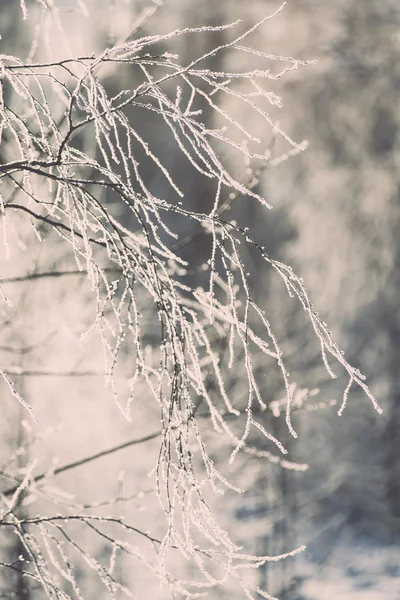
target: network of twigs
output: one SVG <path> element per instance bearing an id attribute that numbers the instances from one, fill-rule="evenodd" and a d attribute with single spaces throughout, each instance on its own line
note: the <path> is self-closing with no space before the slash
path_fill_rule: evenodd
<path id="1" fill-rule="evenodd" d="M 0 173 L 2 222 L 12 210 L 31 219 L 33 229 L 43 222 L 70 244 L 78 269 L 86 272 L 97 300 L 97 314 L 93 326 L 101 330 L 107 361 L 107 381 L 122 412 L 129 420 L 137 382 L 143 381 L 160 409 L 162 430 L 159 459 L 156 467 L 158 494 L 167 517 L 167 531 L 163 540 L 150 540 L 159 545 L 159 566 L 149 565 L 174 590 L 191 598 L 233 575 L 250 598 L 253 589 L 239 574 L 245 565 L 253 567 L 278 558 L 244 556 L 219 525 L 204 499 L 203 490 L 210 485 L 217 493 L 224 487 L 237 489 L 218 472 L 206 449 L 196 415 L 198 405 L 207 406 L 211 426 L 226 437 L 232 447 L 231 462 L 240 450 L 258 452 L 246 444 L 251 430 L 257 429 L 284 454 L 287 450 L 257 419 L 257 413 L 266 407 L 254 373 L 251 347 L 276 361 L 286 390 L 286 423 L 292 435 L 297 436 L 291 422 L 292 390 L 281 350 L 263 307 L 254 303 L 240 247 L 253 246 L 267 264 L 280 276 L 289 294 L 299 299 L 320 342 L 322 358 L 331 377 L 335 377 L 327 359 L 332 356 L 348 372 L 349 382 L 343 397 L 342 412 L 352 383 L 359 385 L 380 410 L 358 370 L 349 365 L 314 308 L 301 278 L 288 266 L 270 257 L 249 231 L 227 218 L 227 208 L 237 196 L 254 200 L 269 208 L 264 198 L 255 191 L 254 175 L 244 184 L 230 174 L 216 149 L 226 145 L 249 161 L 256 161 L 267 169 L 306 147 L 295 142 L 269 116 L 268 105 L 280 105 L 280 99 L 264 86 L 307 62 L 253 50 L 245 40 L 271 16 L 246 31 L 232 36 L 239 24 L 186 29 L 163 35 L 138 37 L 106 49 L 97 56 L 84 56 L 52 62 L 25 62 L 13 56 L 0 55 L 0 134 L 4 148 Z M 41 544 L 45 547 L 57 572 L 72 585 L 77 598 L 81 597 L 61 539 L 69 543 L 90 562 L 113 597 L 123 587 L 112 577 L 112 559 L 108 570 L 86 554 L 67 532 L 66 522 L 78 519 L 105 539 L 108 535 L 99 529 L 108 519 L 83 514 L 20 520 L 14 511 L 22 494 L 39 484 L 30 471 L 9 495 L 3 495 L 2 525 L 14 528 L 34 566 L 25 573 L 43 586 L 49 597 L 67 597 L 50 571 Z M 155 124 L 161 119 L 188 164 L 215 186 L 211 212 L 194 212 L 185 202 L 185 195 L 148 142 L 135 129 L 135 111 L 145 111 Z M 206 288 L 191 287 L 184 278 L 191 267 L 180 253 L 188 239 L 180 239 L 166 220 L 170 215 L 196 222 L 195 231 L 210 237 L 211 253 L 203 269 L 209 279 Z M 251 110 L 290 145 L 287 154 L 274 158 L 256 148 L 262 141 L 221 107 L 215 96 L 227 96 Z M 243 413 L 243 403 L 238 407 L 226 391 L 226 371 L 220 366 L 220 344 L 225 344 L 229 371 L 238 355 L 244 358 L 248 395 L 244 405 L 245 425 L 239 438 L 232 426 L 232 417 Z M 227 41 L 185 65 L 174 55 L 158 51 L 173 38 L 225 32 Z M 264 70 L 217 72 L 205 66 L 209 58 L 224 52 L 253 55 L 266 61 Z M 176 581 L 165 566 L 167 553 L 172 547 L 193 560 L 204 577 L 198 582 Z M 147 295 L 159 323 L 159 345 L 149 356 L 144 347 L 145 327 L 137 297 Z M 164 178 L 176 199 L 175 203 L 156 196 L 145 181 L 138 155 L 145 155 Z M 122 399 L 115 387 L 115 371 L 122 348 L 128 347 L 131 365 L 130 396 Z M 108 68 L 131 68 L 133 87 L 110 93 L 106 85 Z M 227 124 L 221 129 L 209 127 L 197 105 L 205 105 Z M 135 225 L 128 229 L 115 214 L 115 203 L 122 205 Z M 135 546 L 109 538 L 112 548 L 138 556 Z M 7 372 L 0 371 L 15 396 L 34 415 L 24 399 L 17 393 Z M 210 558 L 226 572 L 217 580 L 207 566 Z M 201 454 L 202 469 L 193 459 L 193 444 Z M 88 148 L 79 142 L 85 137 L 94 141 Z M 210 548 L 200 547 L 198 539 L 206 539 Z M 266 591 L 253 588 L 254 592 L 270 599 Z M 32 532 L 35 527 L 42 540 L 40 545 Z M 23 569 L 22 565 L 8 564 L 9 569 Z M 121 521 L 119 526 L 138 532 Z M 238 132 L 245 142 L 237 142 Z"/>

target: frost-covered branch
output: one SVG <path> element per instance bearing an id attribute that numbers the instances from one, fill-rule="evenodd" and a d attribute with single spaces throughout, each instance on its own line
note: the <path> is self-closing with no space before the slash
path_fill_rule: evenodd
<path id="1" fill-rule="evenodd" d="M 167 520 L 167 531 L 158 545 L 158 566 L 149 565 L 168 587 L 191 598 L 233 576 L 250 599 L 252 591 L 267 599 L 272 596 L 245 582 L 238 572 L 294 553 L 275 558 L 244 556 L 220 525 L 206 501 L 208 491 L 239 490 L 218 471 L 209 453 L 196 410 L 199 400 L 208 415 L 209 425 L 229 442 L 232 462 L 241 450 L 268 458 L 272 456 L 249 445 L 250 434 L 258 434 L 286 455 L 286 448 L 256 417 L 267 408 L 253 365 L 255 351 L 277 365 L 286 394 L 286 424 L 292 436 L 297 437 L 291 419 L 293 391 L 282 351 L 264 308 L 255 302 L 244 260 L 245 249 L 251 247 L 282 280 L 283 288 L 301 304 L 320 343 L 322 360 L 333 378 L 328 356 L 340 364 L 350 376 L 343 398 L 343 408 L 352 382 L 364 389 L 376 409 L 380 410 L 358 370 L 349 365 L 315 310 L 301 278 L 289 266 L 271 258 L 247 229 L 225 217 L 226 210 L 239 196 L 242 203 L 258 202 L 265 210 L 271 208 L 254 183 L 253 176 L 245 183 L 226 167 L 229 152 L 246 164 L 259 164 L 265 170 L 307 147 L 293 140 L 269 113 L 283 102 L 269 87 L 278 79 L 309 62 L 257 51 L 246 45 L 252 33 L 272 17 L 268 16 L 257 24 L 233 35 L 240 24 L 189 28 L 165 34 L 126 40 L 95 55 L 31 63 L 9 55 L 0 56 L 0 109 L 2 145 L 0 212 L 5 229 L 11 212 L 29 220 L 39 239 L 45 238 L 39 223 L 68 243 L 77 271 L 88 276 L 97 306 L 95 319 L 88 331 L 97 329 L 101 334 L 106 360 L 106 380 L 122 413 L 130 421 L 133 403 L 139 384 L 159 408 L 162 427 L 159 455 L 156 467 L 157 492 Z M 109 522 L 106 518 L 71 515 L 19 520 L 12 510 L 21 495 L 45 476 L 28 474 L 20 484 L 2 496 L 6 511 L 3 524 L 13 527 L 35 567 L 31 574 L 50 597 L 68 597 L 56 579 L 60 576 L 70 583 L 77 597 L 82 597 L 73 577 L 73 569 L 61 539 L 93 568 L 112 597 L 127 590 L 113 578 L 112 567 L 104 567 L 68 533 L 65 524 L 78 519 L 115 548 L 138 556 L 137 549 L 98 530 L 93 521 Z M 195 211 L 182 182 L 168 170 L 166 157 L 142 134 L 138 122 L 146 117 L 150 126 L 168 132 L 186 168 L 209 182 L 211 211 Z M 191 286 L 188 274 L 193 267 L 181 253 L 194 234 L 183 235 L 170 224 L 180 219 L 210 240 L 209 261 L 197 267 L 203 275 L 203 287 Z M 186 64 L 183 58 L 159 50 L 178 37 L 205 35 L 224 34 L 224 41 Z M 230 102 L 255 116 L 287 146 L 283 154 L 273 157 L 257 134 L 230 111 Z M 207 65 L 212 58 L 223 53 L 244 54 L 264 60 L 265 67 L 222 71 Z M 168 567 L 169 550 L 177 549 L 197 567 L 201 579 L 191 583 L 176 581 Z M 239 359 L 244 363 L 246 398 L 231 398 L 226 375 Z M 131 374 L 128 397 L 122 397 L 116 386 L 116 370 L 121 356 L 128 348 Z M 146 327 L 138 297 L 158 323 L 158 340 L 149 353 L 145 346 Z M 153 166 L 168 193 L 158 197 L 146 177 L 142 156 Z M 108 67 L 119 68 L 122 80 L 130 84 L 115 91 L 107 82 Z M 4 370 L 0 372 L 18 401 L 31 410 Z M 62 472 L 106 454 L 102 452 L 53 471 Z M 27 275 L 31 279 L 69 274 L 61 272 Z M 225 341 L 228 369 L 221 360 L 221 339 Z M 212 574 L 216 563 L 224 568 L 222 578 Z M 218 126 L 205 117 L 205 108 L 213 113 Z M 21 280 L 16 277 L 3 280 L 11 283 Z M 229 101 L 219 104 L 219 95 Z M 202 461 L 194 458 L 194 447 Z M 29 15 L 22 1 L 24 16 Z"/>

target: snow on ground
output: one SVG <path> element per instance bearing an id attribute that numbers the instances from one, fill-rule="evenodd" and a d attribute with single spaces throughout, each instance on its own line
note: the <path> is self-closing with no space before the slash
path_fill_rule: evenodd
<path id="1" fill-rule="evenodd" d="M 301 565 L 301 575 L 304 579 L 298 600 L 400 600 L 400 548 L 386 547 L 376 547 L 372 548 L 358 547 L 346 548 L 338 547 L 326 566 L 322 565 L 316 568 L 316 564 L 306 563 Z"/>

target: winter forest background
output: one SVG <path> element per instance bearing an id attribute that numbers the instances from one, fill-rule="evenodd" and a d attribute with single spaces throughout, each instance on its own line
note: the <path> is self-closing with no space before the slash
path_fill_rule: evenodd
<path id="1" fill-rule="evenodd" d="M 34 180 L 30 200 L 25 192 L 30 185 L 19 171 L 1 179 L 0 314 L 1 423 L 0 428 L 0 598 L 123 598 L 126 591 L 138 598 L 169 599 L 204 593 L 210 598 L 276 597 L 281 600 L 400 599 L 400 307 L 400 181 L 399 170 L 400 10 L 397 1 L 293 0 L 245 39 L 253 54 L 230 47 L 232 40 L 281 7 L 278 3 L 261 0 L 164 0 L 164 4 L 142 0 L 0 1 L 2 112 L 1 166 L 15 161 L 13 132 L 36 121 L 4 72 L 13 55 L 25 63 L 50 65 L 71 57 L 97 57 L 106 49 L 152 35 L 161 36 L 145 53 L 177 55 L 184 66 L 209 52 L 204 65 L 212 74 L 270 70 L 259 82 L 270 120 L 219 88 L 207 97 L 199 92 L 193 110 L 199 110 L 206 130 L 216 130 L 213 140 L 230 175 L 255 195 L 247 198 L 240 187 L 221 192 L 222 217 L 243 229 L 242 259 L 252 300 L 265 314 L 282 351 L 289 377 L 294 437 L 287 422 L 287 392 L 279 364 L 262 350 L 260 321 L 252 315 L 251 370 L 266 408 L 252 408 L 262 429 L 250 429 L 247 452 L 239 451 L 231 464 L 229 458 L 235 447 L 213 427 L 206 396 L 240 439 L 245 426 L 249 363 L 244 343 L 236 345 L 233 364 L 229 365 L 230 333 L 211 339 L 212 349 L 199 350 L 200 380 L 195 419 L 212 465 L 231 485 L 222 496 L 206 486 L 203 498 L 230 539 L 242 549 L 243 568 L 233 569 L 206 554 L 197 560 L 198 549 L 171 536 L 163 546 L 168 524 L 157 495 L 155 470 L 162 440 L 159 408 L 141 374 L 132 373 L 132 347 L 122 337 L 112 385 L 104 386 L 103 344 L 92 325 L 100 307 L 83 268 L 80 272 L 67 239 L 45 220 L 35 220 L 35 195 L 40 196 L 40 215 L 58 215 L 46 211 L 58 188 Z M 146 190 L 172 206 L 178 201 L 172 180 L 183 190 L 183 208 L 194 213 L 215 214 L 216 183 L 193 167 L 166 123 L 158 120 L 156 96 L 149 101 L 152 109 L 136 108 L 126 116 L 143 143 L 134 152 Z M 184 269 L 159 254 L 181 286 L 198 291 L 199 307 L 209 283 L 208 267 L 223 273 L 225 244 L 217 245 L 222 256 L 214 261 L 216 235 L 212 226 L 167 210 L 159 239 L 190 265 Z M 297 298 L 290 298 L 280 274 L 262 254 L 291 267 L 303 280 L 313 304 L 351 365 L 360 370 L 383 412 L 380 416 L 363 390 L 353 382 L 343 412 L 340 405 L 350 378 L 341 364 L 329 360 L 336 380 L 327 371 L 309 315 Z M 160 352 L 160 321 L 143 288 L 136 297 L 142 321 L 141 345 L 147 364 L 158 363 Z M 246 136 L 238 127 L 232 134 L 233 144 L 221 151 L 222 129 L 226 113 L 259 138 L 271 157 L 266 161 L 237 150 Z M 110 97 L 137 85 L 135 68 L 111 61 L 102 64 L 101 81 Z M 97 196 L 126 231 L 136 232 L 139 224 L 115 197 L 114 188 L 104 186 Z M 74 138 L 74 151 L 101 158 L 97 134 L 86 128 Z M 209 518 L 208 547 L 216 535 L 223 547 L 231 548 L 199 500 L 193 521 Z M 131 383 L 135 386 L 129 422 L 114 399 L 128 396 Z M 48 87 L 46 91 L 55 119 L 62 121 L 64 110 Z M 247 93 L 248 79 L 232 82 L 222 84 L 239 93 Z M 171 31 L 204 26 L 209 30 L 166 38 Z M 307 549 L 279 561 L 253 558 L 290 553 L 304 545 Z M 185 537 L 185 507 L 170 509 L 171 519 L 181 518 Z M 119 282 L 108 294 L 116 304 L 125 295 Z M 187 440 L 195 464 L 201 454 L 189 432 Z M 102 267 L 112 283 L 116 265 L 103 261 Z M 234 410 L 221 400 L 220 376 Z M 289 452 L 283 456 L 264 432 L 278 440 Z M 216 298 L 230 293 L 216 278 Z M 28 211 L 3 208 L 6 204 L 23 205 Z M 36 424 L 18 395 L 35 411 Z M 245 244 L 247 227 L 256 244 Z M 221 28 L 240 19 L 237 30 Z M 33 125 L 25 136 L 40 136 Z M 77 175 L 90 176 L 87 165 Z M 255 198 L 264 197 L 271 211 Z M 177 235 L 171 242 L 167 227 Z M 184 88 L 182 104 L 190 93 Z"/>

